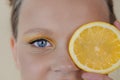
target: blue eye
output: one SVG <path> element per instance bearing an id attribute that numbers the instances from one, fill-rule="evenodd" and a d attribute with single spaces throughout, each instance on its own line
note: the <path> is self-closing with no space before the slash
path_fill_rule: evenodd
<path id="1" fill-rule="evenodd" d="M 45 39 L 39 39 L 37 40 L 36 40 L 30 43 L 31 44 L 35 46 L 36 47 L 42 47 L 42 48 L 51 46 L 51 42 L 50 44 L 49 41 Z"/>

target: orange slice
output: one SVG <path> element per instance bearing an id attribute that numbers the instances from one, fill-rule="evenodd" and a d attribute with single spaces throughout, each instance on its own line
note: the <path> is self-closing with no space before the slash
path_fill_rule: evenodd
<path id="1" fill-rule="evenodd" d="M 112 25 L 108 23 L 104 22 L 93 22 L 81 26 L 76 30 L 70 40 L 69 47 L 69 52 L 71 57 L 77 66 L 82 69 L 89 72 L 93 72 L 97 73 L 106 74 L 116 69 L 120 66 L 120 31 Z"/>

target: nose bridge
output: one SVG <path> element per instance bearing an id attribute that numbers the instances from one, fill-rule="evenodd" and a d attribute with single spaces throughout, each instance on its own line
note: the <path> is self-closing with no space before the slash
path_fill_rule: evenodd
<path id="1" fill-rule="evenodd" d="M 60 46 L 62 47 L 58 49 L 57 54 L 59 54 L 59 55 L 56 60 L 57 60 L 56 63 L 57 64 L 56 69 L 64 71 L 76 71 L 79 69 L 77 67 L 72 60 L 69 54 L 68 48 L 66 47 Z"/>

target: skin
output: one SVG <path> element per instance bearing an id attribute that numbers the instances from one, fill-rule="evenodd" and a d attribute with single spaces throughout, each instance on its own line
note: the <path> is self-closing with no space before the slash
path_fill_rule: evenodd
<path id="1" fill-rule="evenodd" d="M 96 21 L 100 21 L 109 22 L 109 11 L 107 6 L 105 2 L 105 0 L 24 0 L 22 5 L 21 8 L 19 16 L 18 33 L 17 40 L 15 40 L 13 36 L 11 39 L 11 45 L 13 53 L 13 56 L 18 69 L 21 71 L 22 80 L 79 80 L 83 79 L 88 80 L 113 80 L 106 75 L 99 74 L 91 73 L 90 73 L 83 71 L 76 67 L 76 66 L 72 61 L 69 55 L 68 50 L 68 45 L 69 39 L 70 39 L 73 32 L 81 25 L 89 22 Z M 43 38 L 42 39 L 48 39 L 47 46 L 43 47 L 39 47 L 35 44 L 39 41 L 34 41 Z M 116 23 L 118 27 L 120 27 L 119 23 L 116 20 L 115 25 Z M 35 43 L 31 43 L 33 40 L 34 42 Z"/>

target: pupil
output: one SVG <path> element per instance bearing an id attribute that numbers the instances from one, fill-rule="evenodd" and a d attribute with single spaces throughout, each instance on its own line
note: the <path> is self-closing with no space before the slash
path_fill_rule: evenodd
<path id="1" fill-rule="evenodd" d="M 47 40 L 41 39 L 40 41 L 39 39 L 38 45 L 41 47 L 45 47 L 47 44 Z"/>

